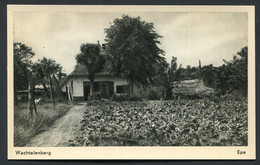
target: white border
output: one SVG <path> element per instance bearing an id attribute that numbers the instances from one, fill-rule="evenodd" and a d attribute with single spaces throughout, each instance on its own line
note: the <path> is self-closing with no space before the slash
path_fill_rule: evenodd
<path id="1" fill-rule="evenodd" d="M 8 159 L 256 159 L 255 136 L 255 86 L 255 14 L 254 16 L 255 10 L 254 6 L 92 6 L 94 5 L 89 6 L 49 5 L 8 5 L 7 10 L 8 46 L 8 126 Z M 249 50 L 248 67 L 248 76 L 249 80 L 248 84 L 249 88 L 248 93 L 248 133 L 249 137 L 248 142 L 248 146 L 244 147 L 227 147 L 223 146 L 219 147 L 13 147 L 14 142 L 13 141 L 13 123 L 14 121 L 13 116 L 14 112 L 13 99 L 13 24 L 13 13 L 16 11 L 43 12 L 48 12 L 52 11 L 59 12 L 71 12 L 75 11 L 80 12 L 113 12 L 120 11 L 157 12 L 234 12 L 248 12 L 248 46 Z M 28 155 L 24 156 L 15 154 L 15 150 L 28 151 L 51 151 L 51 156 L 41 155 Z M 247 151 L 245 155 L 238 155 L 237 150 Z"/>

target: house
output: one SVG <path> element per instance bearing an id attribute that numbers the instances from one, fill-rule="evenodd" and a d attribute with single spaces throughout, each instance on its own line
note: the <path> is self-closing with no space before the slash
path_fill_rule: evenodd
<path id="1" fill-rule="evenodd" d="M 90 93 L 90 81 L 88 78 L 88 70 L 86 66 L 82 65 L 77 65 L 79 66 L 76 66 L 73 72 L 67 76 L 66 80 L 61 83 L 62 91 L 67 93 L 69 99 L 71 100 L 80 101 L 87 100 Z M 109 72 L 103 71 L 100 72 L 95 74 L 94 85 L 94 92 L 99 92 L 102 98 L 109 98 L 114 94 L 130 94 L 130 86 L 128 81 L 122 78 L 115 76 Z M 137 93 L 138 89 L 138 88 L 134 83 L 133 88 L 133 94 Z"/>

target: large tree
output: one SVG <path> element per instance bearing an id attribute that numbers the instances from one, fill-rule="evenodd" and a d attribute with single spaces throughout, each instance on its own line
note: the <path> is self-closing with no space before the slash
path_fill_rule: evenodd
<path id="1" fill-rule="evenodd" d="M 112 66 L 112 72 L 116 75 L 120 76 L 126 79 L 130 82 L 130 94 L 132 94 L 133 88 L 133 83 L 141 85 L 147 85 L 153 83 L 154 77 L 156 73 L 156 68 L 154 64 L 159 63 L 163 58 L 159 55 L 164 55 L 164 51 L 159 48 L 160 41 L 158 39 L 162 37 L 156 33 L 153 23 L 149 23 L 143 20 L 139 17 L 132 17 L 127 15 L 123 15 L 122 18 L 118 18 L 114 20 L 110 27 L 105 29 L 106 37 L 105 39 L 106 43 L 106 50 L 110 58 Z"/>
<path id="2" fill-rule="evenodd" d="M 18 42 L 17 42 L 13 44 L 14 66 L 14 92 L 15 104 L 17 104 L 17 91 L 22 90 L 26 90 L 28 87 L 28 75 L 32 62 L 31 60 L 32 58 L 35 54 L 32 49 L 28 46 L 22 43 Z"/>
<path id="3" fill-rule="evenodd" d="M 101 50 L 99 45 L 97 44 L 86 43 L 81 45 L 80 50 L 81 51 L 76 57 L 77 64 L 82 64 L 86 66 L 88 70 L 88 78 L 90 81 L 90 95 L 94 94 L 93 93 L 94 83 L 95 75 L 98 71 L 99 73 L 103 67 L 105 61 L 103 55 L 101 54 Z"/>
<path id="4" fill-rule="evenodd" d="M 218 91 L 223 94 L 233 92 L 231 91 L 235 90 L 239 91 L 245 95 L 247 95 L 248 87 L 248 48 L 247 46 L 242 48 L 238 53 L 237 51 L 237 55 L 233 56 L 233 60 L 229 61 L 224 60 L 225 64 L 224 64 L 218 68 L 217 78 L 216 85 Z"/>
<path id="5" fill-rule="evenodd" d="M 28 85 L 28 69 L 31 67 L 32 63 L 31 59 L 35 54 L 30 47 L 22 43 L 15 43 L 13 44 L 14 62 L 14 82 L 16 91 L 19 90 L 23 90 L 27 89 Z"/>

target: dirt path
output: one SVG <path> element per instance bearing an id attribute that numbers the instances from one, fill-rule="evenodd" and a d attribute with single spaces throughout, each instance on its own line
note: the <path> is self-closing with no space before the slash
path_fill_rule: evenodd
<path id="1" fill-rule="evenodd" d="M 27 147 L 63 147 L 68 146 L 68 140 L 72 140 L 80 128 L 80 122 L 83 117 L 86 104 L 77 104 L 68 111 L 66 115 L 57 120 L 48 130 L 40 134 L 33 138 L 29 144 L 28 143 Z"/>

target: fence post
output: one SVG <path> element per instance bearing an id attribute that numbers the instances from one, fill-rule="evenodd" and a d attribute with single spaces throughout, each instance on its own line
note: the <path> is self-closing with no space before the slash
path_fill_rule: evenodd
<path id="1" fill-rule="evenodd" d="M 50 88 L 50 92 L 53 104 L 55 110 L 55 100 L 53 91 L 52 84 L 51 75 L 49 75 Z"/>
<path id="2" fill-rule="evenodd" d="M 34 108 L 33 97 L 33 84 L 32 75 L 31 71 L 28 71 L 28 108 L 29 112 L 30 120 L 33 121 L 33 108 L 34 110 L 33 106 Z"/>

